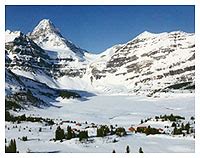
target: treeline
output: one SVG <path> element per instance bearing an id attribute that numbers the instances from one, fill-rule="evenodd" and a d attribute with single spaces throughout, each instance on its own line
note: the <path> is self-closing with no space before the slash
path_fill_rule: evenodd
<path id="1" fill-rule="evenodd" d="M 81 131 L 77 130 L 78 131 L 73 131 L 70 126 L 67 127 L 67 131 L 65 133 L 64 129 L 63 129 L 59 126 L 58 126 L 55 132 L 55 137 L 54 141 L 59 140 L 63 141 L 64 140 L 62 139 L 69 140 L 73 138 L 79 138 L 80 141 L 85 140 L 87 140 L 89 138 L 88 133 L 88 131 L 86 130 Z M 103 137 L 111 135 L 116 135 L 121 137 L 127 135 L 125 128 L 122 127 L 114 128 L 111 124 L 110 128 L 106 125 L 101 125 L 101 126 L 97 128 L 97 135 L 95 136 L 99 137 Z"/>
<path id="2" fill-rule="evenodd" d="M 114 135 L 115 134 L 121 137 L 122 136 L 123 136 L 127 135 L 125 128 L 122 127 L 114 128 L 111 124 L 110 128 L 106 125 L 102 125 L 98 128 L 97 129 L 97 137 L 102 137 L 110 135 Z"/>
<path id="3" fill-rule="evenodd" d="M 88 131 L 80 131 L 75 133 L 71 128 L 69 125 L 67 128 L 67 132 L 65 133 L 64 129 L 63 129 L 59 126 L 58 126 L 55 132 L 55 139 L 53 140 L 57 141 L 55 140 L 60 140 L 62 142 L 65 138 L 65 140 L 69 140 L 73 138 L 79 138 L 79 141 L 86 140 L 89 138 L 88 133 Z"/>
<path id="4" fill-rule="evenodd" d="M 180 125 L 174 122 L 172 125 L 172 127 L 174 127 L 172 134 L 177 135 L 183 134 L 184 137 L 186 135 L 184 134 L 189 134 L 194 133 L 194 130 L 191 126 L 189 122 L 185 124 L 183 123 Z"/>
<path id="5" fill-rule="evenodd" d="M 23 108 L 21 106 L 21 105 L 13 101 L 5 99 L 5 110 L 8 110 L 13 109 L 14 110 Z"/>
<path id="6" fill-rule="evenodd" d="M 64 91 L 64 90 L 60 92 L 59 96 L 63 98 L 64 99 L 65 98 L 69 99 L 70 98 L 74 99 L 75 98 L 81 98 L 81 96 L 77 93 L 68 91 Z"/>
<path id="7" fill-rule="evenodd" d="M 168 120 L 172 122 L 173 122 L 183 119 L 181 120 L 185 120 L 185 117 L 184 117 L 177 115 L 169 114 L 171 115 L 165 115 L 155 116 L 156 121 L 157 120 L 160 119 L 162 119 L 162 121 L 168 121 Z"/>
<path id="8" fill-rule="evenodd" d="M 27 118 L 25 114 L 24 114 L 20 116 L 15 116 L 9 113 L 11 112 L 7 111 L 6 110 L 5 117 L 5 121 L 11 122 L 15 122 L 20 123 L 23 121 L 34 122 L 38 122 L 42 123 L 43 122 L 47 123 L 47 125 L 53 125 L 55 124 L 53 120 L 48 118 L 44 119 L 46 118 L 38 117 L 34 117 L 28 116 Z"/>

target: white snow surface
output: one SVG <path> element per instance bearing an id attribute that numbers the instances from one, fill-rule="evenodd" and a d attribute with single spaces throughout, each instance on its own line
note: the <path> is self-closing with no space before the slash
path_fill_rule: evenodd
<path id="1" fill-rule="evenodd" d="M 20 36 L 21 34 L 21 32 L 19 31 L 15 31 L 13 32 L 9 30 L 6 30 L 5 33 L 5 43 L 14 41 L 15 38 Z"/>
<path id="2" fill-rule="evenodd" d="M 111 96 L 94 96 L 85 101 L 67 100 L 58 99 L 61 101 L 53 104 L 61 107 L 59 108 L 53 107 L 42 109 L 33 108 L 27 111 L 22 111 L 15 114 L 24 114 L 34 116 L 41 116 L 45 118 L 52 118 L 57 122 L 61 121 L 74 120 L 82 124 L 82 126 L 78 126 L 72 123 L 65 123 L 60 126 L 66 130 L 69 124 L 72 128 L 83 129 L 92 123 L 99 125 L 103 125 L 103 124 L 116 126 L 116 124 L 120 127 L 124 127 L 128 131 L 129 127 L 139 124 L 141 119 L 145 119 L 151 117 L 153 118 L 158 115 L 172 114 L 184 116 L 188 121 L 194 114 L 194 94 L 173 94 L 173 98 L 164 98 L 156 99 L 134 96 L 121 95 Z M 73 152 L 78 153 L 88 152 L 91 153 L 111 153 L 114 148 L 118 152 L 125 152 L 126 145 L 129 145 L 131 152 L 138 152 L 140 146 L 144 150 L 142 151 L 151 153 L 168 152 L 194 152 L 195 139 L 191 136 L 184 137 L 160 134 L 161 135 L 151 135 L 147 136 L 143 134 L 129 133 L 126 137 L 108 136 L 104 138 L 90 137 L 88 142 L 81 142 L 76 138 L 62 142 L 56 141 L 48 141 L 54 137 L 55 131 L 57 126 L 54 124 L 51 130 L 49 126 L 44 126 L 43 124 L 35 123 L 27 123 L 17 124 L 18 128 L 12 128 L 14 124 L 6 122 L 6 139 L 16 138 L 17 142 L 18 150 L 21 152 L 65 152 L 69 153 Z M 151 121 L 144 123 L 153 127 L 162 127 L 165 125 L 171 125 L 168 121 L 154 123 Z M 17 137 L 28 136 L 29 141 L 25 142 L 17 139 Z M 95 135 L 96 131 L 92 128 L 88 128 L 89 134 L 90 136 Z M 40 126 L 42 128 L 42 132 L 38 132 Z M 117 139 L 117 143 L 113 143 L 113 139 Z M 89 124 L 84 124 L 86 120 Z M 30 128 L 32 132 L 28 132 Z M 9 126 L 10 130 L 7 129 Z M 19 133 L 19 128 L 21 129 Z"/>

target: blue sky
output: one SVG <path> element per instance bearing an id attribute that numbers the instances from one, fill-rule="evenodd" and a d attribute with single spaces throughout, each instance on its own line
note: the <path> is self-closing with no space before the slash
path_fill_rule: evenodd
<path id="1" fill-rule="evenodd" d="M 194 32 L 195 28 L 194 27 L 195 22 L 194 18 L 194 6 L 6 6 L 6 29 L 15 30 L 19 30 L 25 33 L 32 31 L 39 21 L 45 18 L 50 19 L 54 24 L 61 32 L 64 37 L 70 40 L 75 44 L 87 50 L 92 52 L 97 53 L 101 52 L 110 47 L 116 44 L 124 43 L 132 39 L 136 36 L 144 31 L 155 32 L 153 33 L 166 32 L 180 30 L 188 32 Z"/>

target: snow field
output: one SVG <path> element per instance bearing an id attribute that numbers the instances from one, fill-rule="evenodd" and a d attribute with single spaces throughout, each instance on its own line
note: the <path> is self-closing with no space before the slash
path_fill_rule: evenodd
<path id="1" fill-rule="evenodd" d="M 119 95 L 107 96 L 100 95 L 91 97 L 86 101 L 68 100 L 64 99 L 54 105 L 61 106 L 61 108 L 51 107 L 43 109 L 39 109 L 33 108 L 27 111 L 22 111 L 17 115 L 26 114 L 27 116 L 31 115 L 54 119 L 58 123 L 64 121 L 71 120 L 81 124 L 81 126 L 71 123 L 64 123 L 60 126 L 66 130 L 68 125 L 74 128 L 82 130 L 88 130 L 91 137 L 87 142 L 79 142 L 78 138 L 64 141 L 62 143 L 58 141 L 54 142 L 49 140 L 54 138 L 57 125 L 53 125 L 51 130 L 49 126 L 44 126 L 44 124 L 34 123 L 27 122 L 16 125 L 21 127 L 21 131 L 17 128 L 6 130 L 6 136 L 7 140 L 16 137 L 18 150 L 21 152 L 93 152 L 97 153 L 106 152 L 111 153 L 114 148 L 118 152 L 125 152 L 126 145 L 129 145 L 131 152 L 138 152 L 140 146 L 144 152 L 194 152 L 195 139 L 191 136 L 184 137 L 182 136 L 163 135 L 151 135 L 147 136 L 144 134 L 134 133 L 128 132 L 128 135 L 124 137 L 118 137 L 115 135 L 102 138 L 94 137 L 96 132 L 96 128 L 89 128 L 85 129 L 85 127 L 89 126 L 93 123 L 96 125 L 116 125 L 119 127 L 124 127 L 128 131 L 129 127 L 140 124 L 141 119 L 152 118 L 156 116 L 167 114 L 168 115 L 172 114 L 182 116 L 189 120 L 191 116 L 194 116 L 194 94 L 173 94 L 175 98 L 163 98 L 155 99 L 136 96 Z M 170 127 L 171 123 L 167 121 L 162 122 L 160 121 L 156 122 L 151 120 L 144 123 L 153 127 L 162 127 L 168 125 Z M 17 137 L 27 136 L 30 140 L 25 142 L 17 139 Z M 12 128 L 13 124 L 6 122 L 6 126 Z M 42 132 L 37 132 L 41 126 L 42 128 Z M 118 142 L 113 143 L 114 138 Z M 86 120 L 88 124 L 84 124 Z M 28 131 L 31 127 L 31 132 Z"/>

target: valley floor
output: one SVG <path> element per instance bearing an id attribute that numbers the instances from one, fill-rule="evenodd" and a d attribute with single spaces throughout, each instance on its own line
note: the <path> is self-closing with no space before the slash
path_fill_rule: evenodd
<path id="1" fill-rule="evenodd" d="M 147 135 L 140 133 L 133 133 L 127 130 L 132 126 L 133 127 L 139 125 L 141 121 L 147 118 L 154 118 L 155 116 L 175 114 L 185 117 L 185 122 L 187 122 L 191 117 L 195 115 L 195 100 L 194 93 L 188 94 L 182 94 L 173 94 L 169 97 L 153 98 L 149 98 L 137 96 L 121 95 L 105 96 L 101 95 L 89 97 L 83 101 L 75 100 L 64 100 L 58 97 L 58 102 L 51 103 L 58 107 L 50 107 L 43 109 L 33 108 L 27 111 L 13 112 L 13 114 L 19 115 L 26 114 L 26 116 L 34 116 L 53 119 L 58 124 L 51 127 L 41 123 L 23 122 L 19 124 L 8 122 L 6 122 L 6 139 L 9 140 L 15 138 L 16 140 L 17 148 L 19 152 L 66 152 L 68 153 L 73 152 L 78 153 L 80 152 L 111 153 L 113 150 L 124 153 L 128 144 L 130 148 L 130 152 L 138 152 L 139 148 L 142 147 L 143 151 L 152 153 L 165 152 L 195 152 L 195 142 L 194 135 L 187 135 L 184 137 L 181 135 L 162 134 L 152 135 Z M 111 125 L 125 128 L 128 135 L 123 137 L 118 137 L 115 135 L 107 136 L 102 138 L 95 136 L 96 129 L 92 128 L 87 129 L 90 137 L 88 141 L 80 142 L 77 137 L 70 140 L 64 140 L 63 142 L 57 141 L 55 142 L 51 140 L 55 137 L 55 130 L 60 122 L 65 122 L 60 126 L 66 130 L 69 124 L 72 128 L 85 129 L 92 124 L 99 125 Z M 156 121 L 150 120 L 142 124 L 145 125 L 150 125 L 157 128 L 164 128 L 164 126 L 171 126 L 171 121 Z M 24 141 L 20 140 L 23 136 L 27 136 L 28 140 Z M 69 120 L 76 121 L 76 123 L 68 122 Z M 39 127 L 43 130 L 39 132 Z"/>

